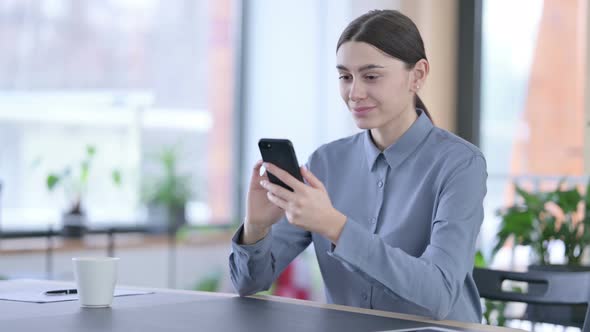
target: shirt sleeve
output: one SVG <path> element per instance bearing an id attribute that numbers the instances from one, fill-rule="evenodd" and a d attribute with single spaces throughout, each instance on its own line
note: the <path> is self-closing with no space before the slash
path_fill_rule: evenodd
<path id="1" fill-rule="evenodd" d="M 466 278 L 473 268 L 475 244 L 483 218 L 483 202 L 486 192 L 486 182 L 487 176 L 485 159 L 479 154 L 459 164 L 443 184 L 438 198 L 438 202 L 432 223 L 430 242 L 421 257 L 415 257 L 385 243 L 379 235 L 373 234 L 349 217 L 336 244 L 328 254 L 343 262 L 346 267 L 362 275 L 371 282 L 380 284 L 386 291 L 415 304 L 423 308 L 437 319 L 443 319 L 448 315 L 459 296 Z"/>
<path id="2" fill-rule="evenodd" d="M 311 233 L 295 226 L 291 225 L 286 218 L 282 218 L 279 222 L 272 226 L 271 230 L 267 236 L 256 243 L 251 245 L 247 245 L 239 244 L 239 240 L 243 231 L 243 224 L 237 231 L 232 239 L 232 252 L 229 257 L 230 275 L 231 280 L 236 291 L 242 296 L 246 296 L 251 295 L 257 292 L 269 289 L 274 281 L 292 260 L 308 246 L 311 242 Z"/>

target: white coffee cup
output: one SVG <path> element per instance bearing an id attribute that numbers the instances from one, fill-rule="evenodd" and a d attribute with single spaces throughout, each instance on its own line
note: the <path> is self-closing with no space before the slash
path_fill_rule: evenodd
<path id="1" fill-rule="evenodd" d="M 72 258 L 80 305 L 84 307 L 94 308 L 109 307 L 112 303 L 117 276 L 117 263 L 120 258 L 108 257 L 78 257 Z"/>

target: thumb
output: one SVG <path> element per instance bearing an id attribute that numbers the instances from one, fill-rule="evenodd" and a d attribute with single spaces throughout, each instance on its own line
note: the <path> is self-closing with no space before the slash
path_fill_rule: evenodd
<path id="1" fill-rule="evenodd" d="M 300 171 L 301 169 L 301 173 L 306 181 L 314 188 L 324 190 L 324 187 L 322 182 L 312 173 L 305 166 L 301 166 Z"/>

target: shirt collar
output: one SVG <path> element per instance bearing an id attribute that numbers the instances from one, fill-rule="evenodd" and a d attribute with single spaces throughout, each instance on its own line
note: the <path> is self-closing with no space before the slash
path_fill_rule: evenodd
<path id="1" fill-rule="evenodd" d="M 429 133 L 434 126 L 423 110 L 417 108 L 418 117 L 406 132 L 393 144 L 386 148 L 383 152 L 385 159 L 391 168 L 393 169 L 400 165 L 418 146 Z M 372 140 L 369 129 L 364 132 L 364 149 L 369 169 L 372 171 L 376 161 L 381 151 L 377 148 Z"/>

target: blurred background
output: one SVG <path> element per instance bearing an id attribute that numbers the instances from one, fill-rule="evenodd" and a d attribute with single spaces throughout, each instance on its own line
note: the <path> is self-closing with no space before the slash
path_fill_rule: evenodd
<path id="1" fill-rule="evenodd" d="M 399 9 L 414 20 L 423 36 L 432 72 L 421 95 L 438 125 L 478 145 L 487 157 L 489 178 L 485 218 L 477 245 L 485 265 L 509 269 L 524 269 L 536 259 L 530 243 L 498 237 L 508 218 L 502 209 L 523 200 L 515 192 L 515 184 L 532 193 L 575 188 L 584 196 L 590 162 L 587 89 L 587 38 L 589 10 L 585 0 L 280 0 L 0 0 L 0 267 L 2 278 L 72 279 L 71 256 L 107 254 L 121 257 L 121 284 L 231 292 L 227 263 L 230 237 L 243 217 L 245 194 L 252 165 L 260 158 L 256 143 L 260 137 L 290 138 L 302 164 L 319 145 L 358 132 L 338 94 L 335 49 L 340 33 L 349 21 L 371 9 Z M 312 251 L 305 251 L 271 290 L 273 294 L 324 301 L 321 279 Z M 567 264 L 567 242 L 555 237 L 543 242 L 548 250 L 547 263 Z M 584 243 L 580 242 L 580 262 L 589 265 Z"/>

